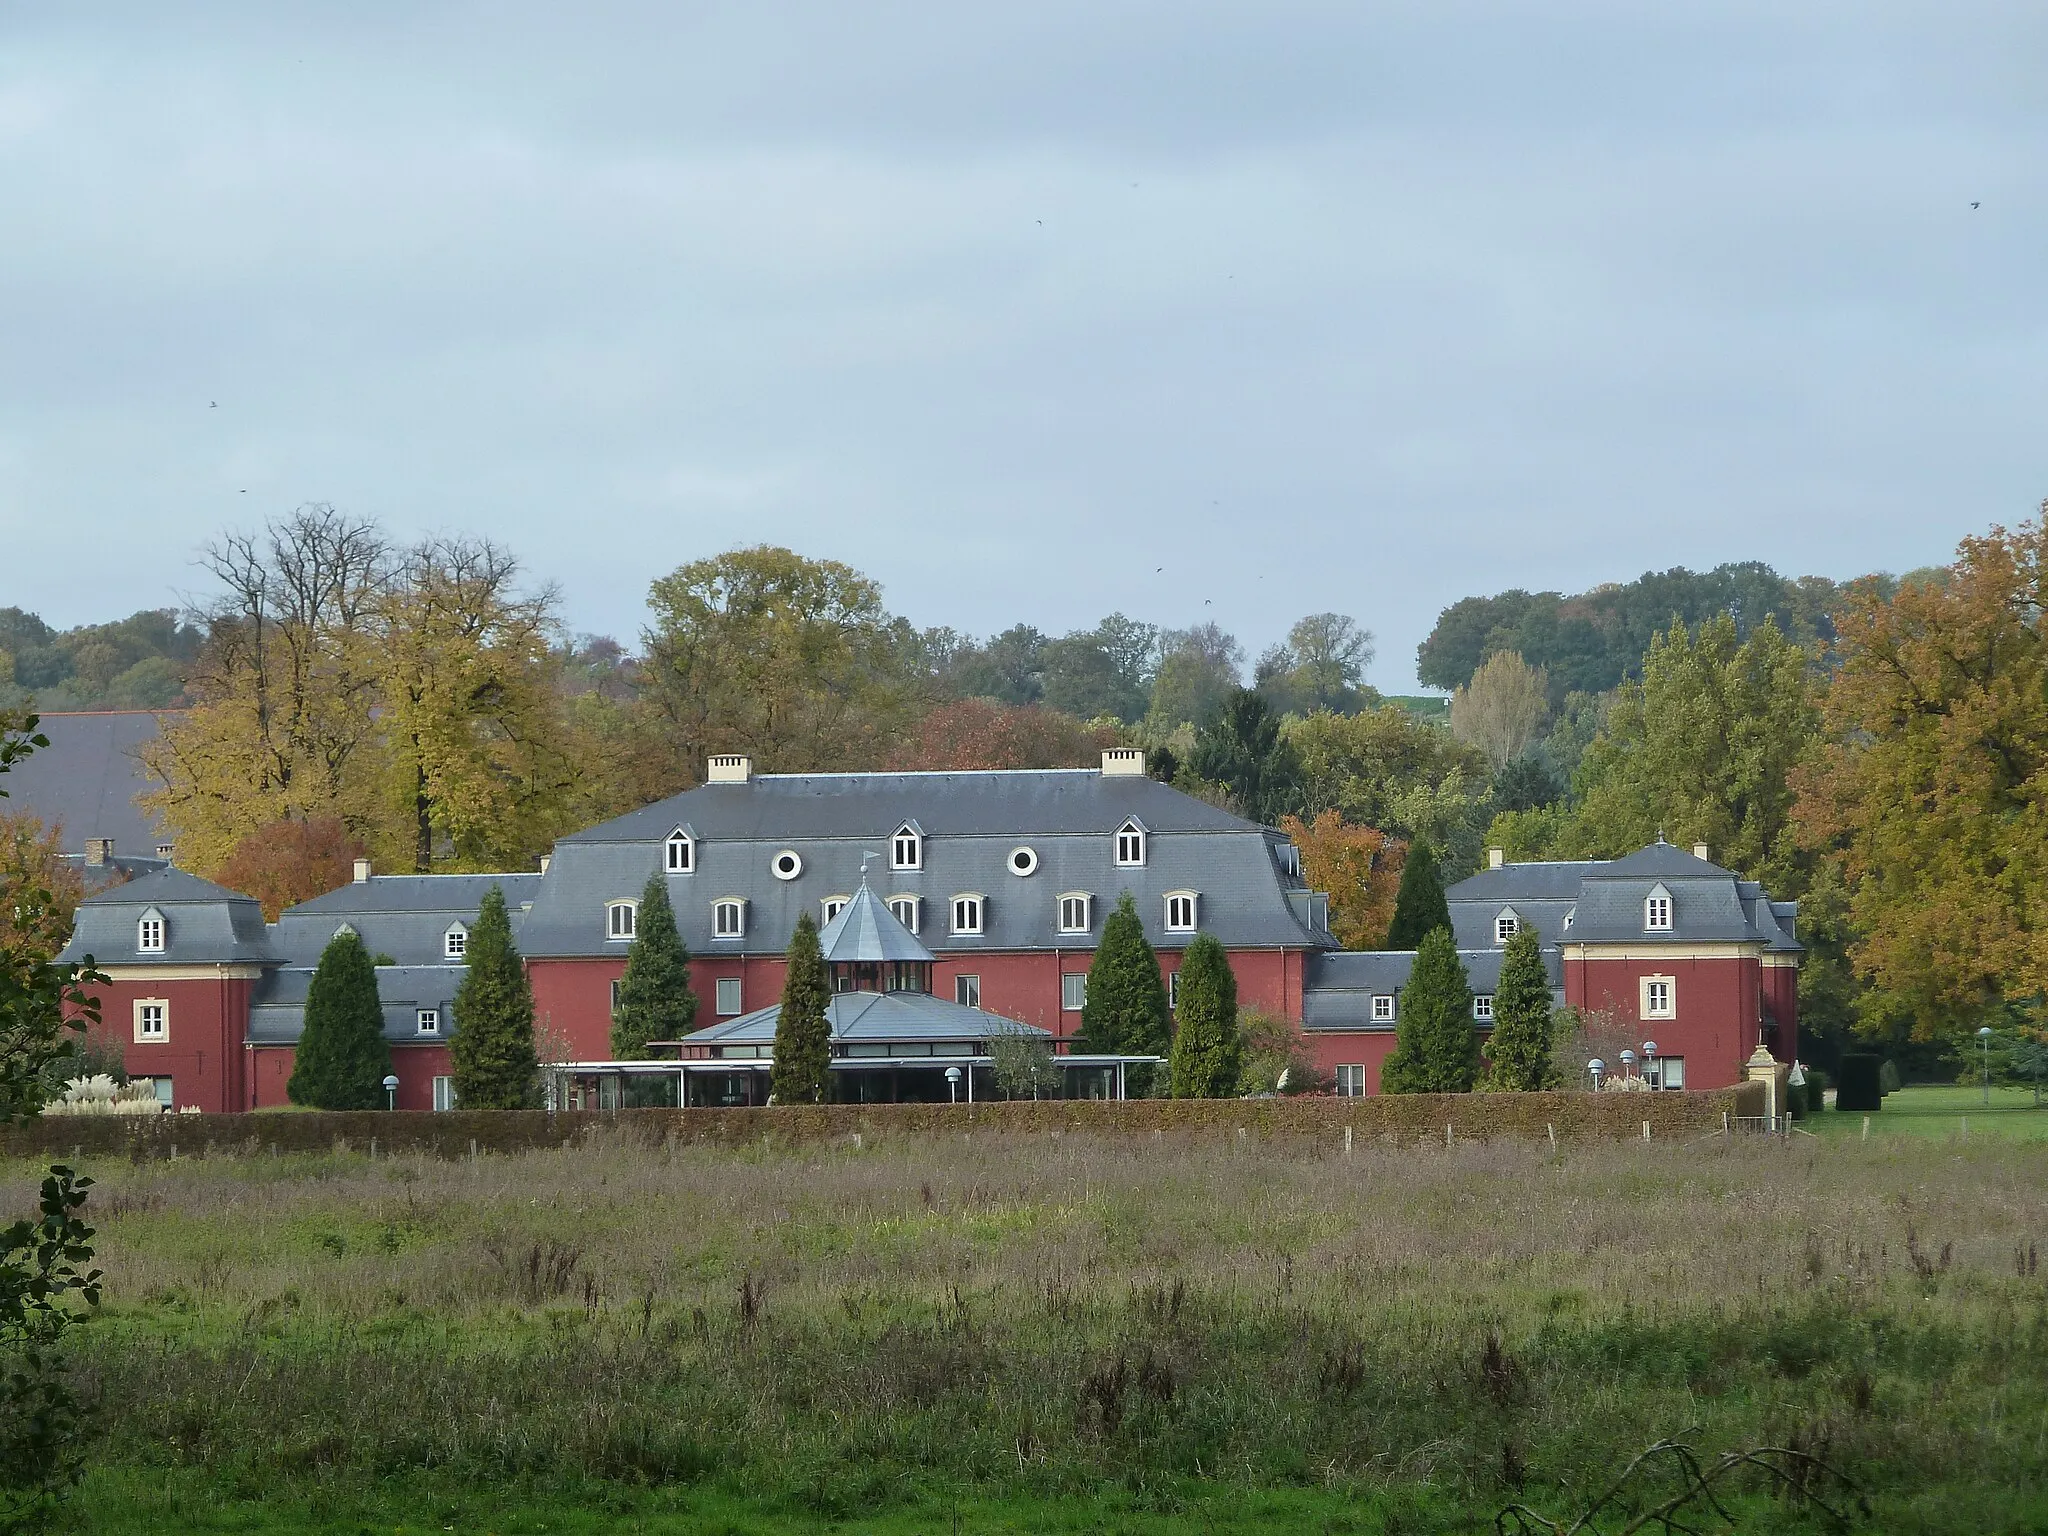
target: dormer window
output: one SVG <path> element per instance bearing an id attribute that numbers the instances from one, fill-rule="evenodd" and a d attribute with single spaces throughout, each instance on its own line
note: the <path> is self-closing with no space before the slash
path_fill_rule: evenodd
<path id="1" fill-rule="evenodd" d="M 671 874 L 688 874 L 694 872 L 694 837 L 687 829 L 679 827 L 670 833 L 664 843 L 664 863 L 666 871 Z"/>
<path id="2" fill-rule="evenodd" d="M 167 925 L 164 917 L 158 910 L 152 909 L 143 914 L 138 922 L 137 948 L 140 953 L 165 953 L 167 946 Z"/>
<path id="3" fill-rule="evenodd" d="M 416 1009 L 416 1030 L 419 1035 L 428 1036 L 438 1036 L 440 1032 L 440 1011 L 434 1008 Z"/>
<path id="4" fill-rule="evenodd" d="M 337 927 L 332 936 L 333 940 L 345 937 L 358 937 L 357 930 L 351 925 L 345 922 Z"/>
<path id="5" fill-rule="evenodd" d="M 837 895 L 824 898 L 821 902 L 822 924 L 829 925 L 843 911 L 851 898 L 843 895 Z"/>
<path id="6" fill-rule="evenodd" d="M 1505 945 L 1520 931 L 1521 921 L 1518 914 L 1512 908 L 1502 909 L 1495 919 L 1495 944 Z"/>
<path id="7" fill-rule="evenodd" d="M 1198 893 L 1183 891 L 1168 894 L 1165 899 L 1165 931 L 1176 933 L 1194 932 L 1197 926 Z"/>
<path id="8" fill-rule="evenodd" d="M 1064 934 L 1087 934 L 1092 928 L 1092 895 L 1084 892 L 1065 893 L 1059 898 L 1058 909 L 1059 931 Z"/>
<path id="9" fill-rule="evenodd" d="M 962 894 L 955 897 L 952 904 L 952 932 L 957 935 L 979 935 L 983 933 L 985 916 L 985 898 L 978 894 Z"/>
<path id="10" fill-rule="evenodd" d="M 606 929 L 607 939 L 613 941 L 631 941 L 636 935 L 637 902 L 629 900 L 619 900 L 608 903 L 606 909 Z"/>
<path id="11" fill-rule="evenodd" d="M 893 917 L 907 930 L 914 935 L 919 932 L 920 898 L 914 895 L 900 895 L 889 898 L 888 908 Z"/>
<path id="12" fill-rule="evenodd" d="M 922 833 L 915 823 L 907 822 L 900 827 L 892 838 L 891 853 L 891 868 L 898 870 L 917 870 L 922 868 Z"/>
<path id="13" fill-rule="evenodd" d="M 1673 903 L 1670 893 L 1660 884 L 1646 898 L 1644 908 L 1644 926 L 1646 931 L 1657 932 L 1670 932 L 1673 928 Z"/>
<path id="14" fill-rule="evenodd" d="M 732 940 L 744 938 L 746 902 L 743 898 L 732 897 L 719 900 L 713 904 L 713 939 Z"/>
<path id="15" fill-rule="evenodd" d="M 468 935 L 466 926 L 458 922 L 450 926 L 444 933 L 444 957 L 451 960 L 466 959 L 467 941 Z"/>
<path id="16" fill-rule="evenodd" d="M 1134 818 L 1125 822 L 1117 831 L 1115 842 L 1115 864 L 1120 867 L 1142 867 L 1146 862 L 1146 848 L 1147 834 L 1141 823 Z"/>

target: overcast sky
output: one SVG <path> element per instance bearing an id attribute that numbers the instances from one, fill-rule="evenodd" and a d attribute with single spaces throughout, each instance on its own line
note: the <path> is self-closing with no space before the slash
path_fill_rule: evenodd
<path id="1" fill-rule="evenodd" d="M 1170 626 L 1215 618 L 1256 651 L 1308 610 L 1348 611 L 1379 635 L 1378 686 L 1412 687 L 1415 646 L 1447 602 L 1512 586 L 1574 590 L 1656 568 L 1749 559 L 1834 577 L 1941 561 L 1964 533 L 2031 515 L 2048 475 L 2048 6 L 1995 4 L 1340 3 L 724 4 L 33 5 L 0 0 L 0 598 L 67 625 L 170 602 L 199 585 L 191 552 L 209 533 L 315 500 L 414 530 L 489 532 L 561 589 L 572 626 L 632 638 L 650 579 L 691 558 L 762 540 L 853 563 L 918 624 L 1067 630 L 1116 610 Z"/>

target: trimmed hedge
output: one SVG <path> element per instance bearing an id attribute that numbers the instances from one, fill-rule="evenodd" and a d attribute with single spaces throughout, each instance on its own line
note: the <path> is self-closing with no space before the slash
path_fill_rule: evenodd
<path id="1" fill-rule="evenodd" d="M 934 1135 L 970 1131 L 1136 1135 L 1165 1132 L 1298 1137 L 1335 1145 L 1349 1128 L 1355 1141 L 1405 1143 L 1508 1138 L 1590 1141 L 1639 1138 L 1647 1122 L 1654 1140 L 1695 1137 L 1764 1113 L 1763 1084 L 1746 1084 L 1725 1090 L 1644 1094 L 1564 1092 L 1239 1100 L 1027 1101 L 974 1104 L 829 1105 L 723 1109 L 584 1111 L 317 1112 L 135 1117 L 53 1117 L 0 1131 L 0 1156 L 123 1155 L 137 1161 L 177 1157 L 347 1151 L 444 1156 L 527 1151 L 573 1145 L 594 1132 L 629 1128 L 654 1145 L 667 1141 L 732 1145 L 765 1141 L 797 1143 L 895 1135 Z"/>
<path id="2" fill-rule="evenodd" d="M 1870 1112 L 1881 1110 L 1883 1095 L 1881 1085 L 1882 1061 L 1877 1055 L 1865 1053 L 1848 1053 L 1841 1058 L 1838 1075 L 1837 1111 Z"/>

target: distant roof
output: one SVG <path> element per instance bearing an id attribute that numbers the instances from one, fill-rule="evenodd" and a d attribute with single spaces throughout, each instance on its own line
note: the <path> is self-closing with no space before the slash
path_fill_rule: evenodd
<path id="1" fill-rule="evenodd" d="M 1051 1032 L 1006 1017 L 920 993 L 849 992 L 833 994 L 827 1009 L 831 1040 L 846 1043 L 917 1043 L 987 1040 L 991 1035 L 1018 1034 L 1049 1040 Z M 683 1039 L 689 1045 L 732 1044 L 772 1045 L 780 1012 L 780 1003 L 694 1032 Z"/>
<path id="2" fill-rule="evenodd" d="M 1413 951 L 1322 952 L 1308 957 L 1304 972 L 1303 1028 L 1308 1031 L 1327 1030 L 1393 1032 L 1398 1021 L 1372 1020 L 1370 1001 L 1374 995 L 1398 994 L 1407 984 L 1416 955 Z M 1459 957 L 1474 995 L 1489 995 L 1497 991 L 1504 955 L 1500 949 L 1461 949 Z M 1554 991 L 1562 985 L 1562 964 L 1554 948 L 1541 952 Z"/>
<path id="3" fill-rule="evenodd" d="M 61 827 L 64 852 L 83 853 L 87 839 L 113 839 L 118 853 L 154 855 L 159 843 L 170 840 L 157 821 L 135 804 L 135 797 L 157 786 L 135 756 L 137 749 L 156 738 L 162 716 L 178 712 L 112 711 L 43 714 L 38 729 L 50 741 L 0 778 L 0 790 L 7 792 L 0 811 L 32 814 L 47 826 Z"/>
<path id="4" fill-rule="evenodd" d="M 434 966 L 446 958 L 444 936 L 453 924 L 473 925 L 485 895 L 494 886 L 502 888 L 516 935 L 524 908 L 543 878 L 537 873 L 512 874 L 388 875 L 350 883 L 284 910 L 274 930 L 276 947 L 297 966 L 314 966 L 328 942 L 344 924 L 353 929 L 373 955 L 384 954 L 403 966 Z"/>
<path id="5" fill-rule="evenodd" d="M 856 893 L 820 934 L 820 946 L 826 963 L 869 962 L 933 962 L 934 955 L 898 921 L 864 881 Z"/>
<path id="6" fill-rule="evenodd" d="M 100 965 L 151 965 L 197 963 L 273 963 L 281 959 L 272 945 L 257 901 L 174 868 L 165 868 L 87 897 L 77 908 L 72 939 L 57 960 L 75 964 L 89 954 Z M 152 910 L 164 917 L 164 950 L 145 953 L 138 948 L 140 919 Z"/>
<path id="7" fill-rule="evenodd" d="M 452 1001 L 466 973 L 466 966 L 456 965 L 378 966 L 375 973 L 384 1023 L 383 1033 L 391 1043 L 428 1044 L 446 1041 L 456 1032 Z M 259 1044 L 295 1043 L 303 1032 L 305 1004 L 314 972 L 312 968 L 294 967 L 277 969 L 258 984 L 251 1004 L 248 1037 Z M 422 1036 L 418 1016 L 423 1008 L 437 1012 L 438 1032 Z"/>

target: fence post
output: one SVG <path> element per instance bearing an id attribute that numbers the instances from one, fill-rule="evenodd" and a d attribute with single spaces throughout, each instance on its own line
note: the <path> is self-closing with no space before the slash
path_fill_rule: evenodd
<path id="1" fill-rule="evenodd" d="M 1344 1128 L 1344 1153 L 1346 1157 L 1351 1156 L 1353 1148 L 1353 1127 L 1347 1123 Z"/>
<path id="2" fill-rule="evenodd" d="M 1651 1140 L 1651 1122 L 1646 1120 L 1642 1124 L 1642 1138 L 1647 1142 Z"/>
<path id="3" fill-rule="evenodd" d="M 1558 1143 L 1554 1123 L 1546 1122 L 1546 1129 L 1550 1145 L 1553 1152 L 1557 1151 Z"/>
<path id="4" fill-rule="evenodd" d="M 1861 1135 L 1860 1140 L 1867 1142 L 1870 1125 L 1870 1120 L 1868 1114 L 1862 1117 Z"/>
<path id="5" fill-rule="evenodd" d="M 1451 1124 L 1447 1122 L 1446 1129 L 1446 1144 L 1447 1148 L 1453 1146 L 1453 1129 Z"/>

